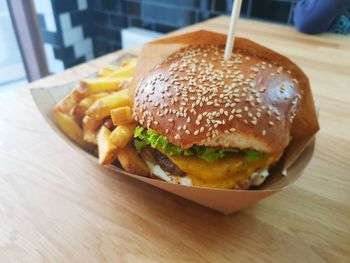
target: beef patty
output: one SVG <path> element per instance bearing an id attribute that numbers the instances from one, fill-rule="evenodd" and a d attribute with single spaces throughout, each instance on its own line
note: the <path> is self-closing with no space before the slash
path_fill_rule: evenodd
<path id="1" fill-rule="evenodd" d="M 172 175 L 181 176 L 181 177 L 186 176 L 186 173 L 184 172 L 176 165 L 165 155 L 159 151 L 155 149 L 152 149 L 152 155 L 157 162 L 164 171 L 168 172 Z"/>

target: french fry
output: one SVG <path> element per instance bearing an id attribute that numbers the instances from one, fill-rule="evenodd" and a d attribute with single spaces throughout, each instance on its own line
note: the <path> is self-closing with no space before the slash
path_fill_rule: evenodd
<path id="1" fill-rule="evenodd" d="M 124 66 L 117 70 L 112 72 L 108 75 L 107 76 L 108 78 L 123 77 L 132 77 L 136 66 L 136 60 L 134 63 L 130 63 Z"/>
<path id="2" fill-rule="evenodd" d="M 92 97 L 95 102 L 96 100 L 104 97 L 111 94 L 112 93 L 106 92 L 100 92 L 102 93 L 97 93 L 90 96 L 91 97 Z"/>
<path id="3" fill-rule="evenodd" d="M 85 116 L 83 119 L 82 124 L 83 122 L 83 138 L 85 141 L 96 145 L 97 143 L 97 134 L 98 128 L 102 125 L 103 121 L 103 119 L 96 119 L 92 117 L 88 116 Z"/>
<path id="4" fill-rule="evenodd" d="M 150 172 L 147 166 L 143 160 L 140 157 L 134 147 L 130 144 L 129 144 L 122 148 L 117 152 L 117 158 L 121 165 L 124 170 L 131 173 L 147 177 L 150 177 Z"/>
<path id="5" fill-rule="evenodd" d="M 116 128 L 113 124 L 111 118 L 108 118 L 104 119 L 103 125 L 110 130 L 112 130 Z"/>
<path id="6" fill-rule="evenodd" d="M 101 77 L 108 77 L 108 75 L 115 71 L 119 70 L 121 67 L 122 66 L 112 65 L 108 65 L 106 66 L 98 72 L 98 76 Z"/>
<path id="7" fill-rule="evenodd" d="M 110 134 L 111 134 L 110 130 L 103 125 L 102 125 L 99 130 L 97 134 L 97 139 L 98 153 L 99 163 L 103 165 L 110 164 L 115 160 L 117 156 L 116 155 L 117 148 L 115 146 L 109 139 Z"/>
<path id="8" fill-rule="evenodd" d="M 133 73 L 133 71 L 136 65 L 137 61 L 137 59 L 135 58 L 131 58 L 123 61 L 121 66 L 111 65 L 105 66 L 98 74 L 99 77 L 102 78 L 114 76 L 117 77 L 131 77 Z M 124 69 L 128 68 L 127 69 L 127 70 Z"/>
<path id="9" fill-rule="evenodd" d="M 116 126 L 129 124 L 135 121 L 133 120 L 132 115 L 132 111 L 130 106 L 123 106 L 125 107 L 121 107 L 111 110 L 111 112 L 110 113 L 113 124 Z"/>
<path id="10" fill-rule="evenodd" d="M 83 118 L 87 110 L 96 100 L 106 96 L 110 93 L 104 92 L 100 92 L 102 93 L 97 93 L 89 96 L 81 100 L 76 106 L 73 114 L 81 118 Z"/>
<path id="11" fill-rule="evenodd" d="M 86 147 L 87 143 L 83 140 L 83 132 L 79 125 L 74 121 L 74 117 L 66 113 L 64 113 L 56 109 L 55 111 L 54 109 L 54 116 L 60 129 L 70 138 L 77 143 L 82 146 Z"/>
<path id="12" fill-rule="evenodd" d="M 106 96 L 95 101 L 89 108 L 86 112 L 87 115 L 95 119 L 102 119 L 110 115 L 110 112 L 112 109 L 124 106 L 130 106 L 130 101 L 128 93 L 128 89 L 124 89 L 124 90 L 119 91 Z"/>
<path id="13" fill-rule="evenodd" d="M 130 142 L 133 137 L 134 133 L 134 130 L 136 126 L 136 124 L 131 124 L 127 125 L 121 125 L 116 127 L 112 132 L 109 138 L 110 138 L 111 142 L 119 149 L 123 148 L 124 147 Z"/>
<path id="14" fill-rule="evenodd" d="M 94 103 L 94 99 L 91 97 L 86 97 L 79 102 L 74 109 L 74 115 L 78 116 L 79 117 L 83 118 L 87 109 Z"/>
<path id="15" fill-rule="evenodd" d="M 75 106 L 77 105 L 80 100 L 84 98 L 84 95 L 80 93 L 77 88 L 74 89 L 66 96 L 56 105 L 55 110 L 69 114 L 71 114 L 74 110 Z"/>
<path id="16" fill-rule="evenodd" d="M 80 82 L 80 89 L 82 93 L 89 94 L 93 94 L 103 92 L 108 92 L 117 91 L 123 88 L 123 83 L 127 82 L 128 84 L 131 80 L 131 77 L 119 77 L 111 78 L 107 77 L 105 78 L 94 78 L 82 80 Z"/>
<path id="17" fill-rule="evenodd" d="M 131 58 L 126 60 L 125 59 L 122 63 L 122 66 L 126 66 L 132 64 L 136 65 L 137 62 L 137 58 Z"/>

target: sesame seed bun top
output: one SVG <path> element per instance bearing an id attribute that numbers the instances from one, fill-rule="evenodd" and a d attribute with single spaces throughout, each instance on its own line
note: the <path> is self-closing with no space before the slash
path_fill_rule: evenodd
<path id="1" fill-rule="evenodd" d="M 229 61 L 223 61 L 224 46 L 214 45 L 191 45 L 176 51 L 146 75 L 138 85 L 136 89 L 134 101 L 134 116 L 141 126 L 156 130 L 160 134 L 166 136 L 171 143 L 184 148 L 188 148 L 195 144 L 216 147 L 232 147 L 242 149 L 248 148 L 272 154 L 279 158 L 284 149 L 288 145 L 291 125 L 292 121 L 298 110 L 302 96 L 302 92 L 293 72 L 289 70 L 288 65 L 280 65 L 271 60 L 261 58 L 254 52 L 242 49 L 236 50 Z"/>

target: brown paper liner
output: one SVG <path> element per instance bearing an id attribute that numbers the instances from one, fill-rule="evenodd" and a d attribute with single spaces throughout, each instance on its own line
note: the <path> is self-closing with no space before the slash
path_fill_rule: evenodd
<path id="1" fill-rule="evenodd" d="M 299 178 L 312 156 L 314 148 L 314 142 L 313 137 L 319 128 L 314 104 L 308 79 L 300 68 L 287 58 L 273 51 L 246 39 L 240 38 L 236 38 L 235 45 L 235 49 L 248 50 L 268 60 L 272 60 L 297 74 L 297 78 L 304 93 L 300 110 L 294 120 L 292 128 L 293 139 L 276 167 L 274 167 L 265 183 L 255 190 L 214 189 L 202 187 L 191 187 L 167 183 L 165 182 L 128 173 L 117 167 L 109 165 L 108 168 L 126 176 L 129 176 L 205 206 L 225 214 L 234 212 L 249 206 L 268 196 L 281 190 Z M 190 44 L 225 44 L 227 36 L 207 31 L 197 31 L 195 32 L 158 40 L 145 45 L 142 50 L 138 58 L 138 63 L 132 84 L 131 97 L 136 86 L 143 76 L 170 54 L 176 50 Z M 78 149 L 89 158 L 97 163 L 97 158 L 76 145 L 63 134 L 57 126 L 53 117 L 52 110 L 58 101 L 59 101 L 73 89 L 76 83 L 72 83 L 66 85 L 42 88 L 32 88 L 31 91 L 33 98 L 44 117 L 55 131 L 66 141 Z M 282 175 L 282 171 L 287 170 L 288 174 L 287 176 Z"/>

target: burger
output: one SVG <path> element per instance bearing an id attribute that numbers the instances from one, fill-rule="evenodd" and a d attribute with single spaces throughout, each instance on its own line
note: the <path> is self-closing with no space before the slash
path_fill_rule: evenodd
<path id="1" fill-rule="evenodd" d="M 303 93 L 292 67 L 285 66 L 249 50 L 237 49 L 228 61 L 223 59 L 224 45 L 199 44 L 201 45 L 190 45 L 175 51 L 145 75 L 137 85 L 134 95 L 133 117 L 138 123 L 134 136 L 134 144 L 149 168 L 153 177 L 169 182 L 186 185 L 216 188 L 245 189 L 261 184 L 269 174 L 269 170 L 281 157 L 292 139 L 291 130 L 293 120 L 299 110 Z"/>

